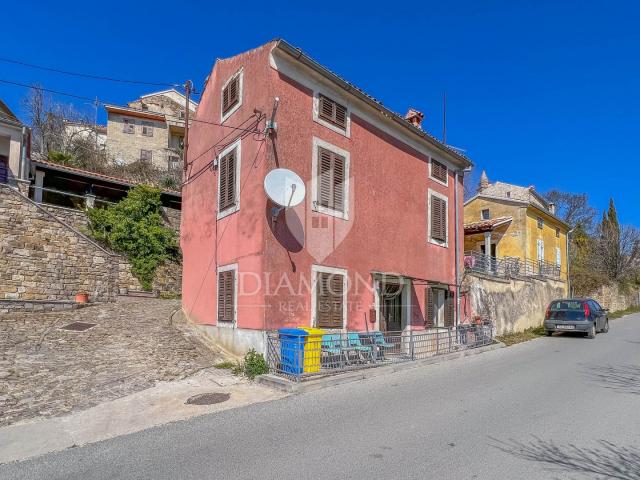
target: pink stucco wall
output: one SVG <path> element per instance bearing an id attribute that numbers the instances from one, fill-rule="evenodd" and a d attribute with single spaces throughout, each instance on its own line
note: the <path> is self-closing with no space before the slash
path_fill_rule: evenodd
<path id="1" fill-rule="evenodd" d="M 207 170 L 184 187 L 181 243 L 184 255 L 183 308 L 189 317 L 199 323 L 216 325 L 216 268 L 237 262 L 243 293 L 238 297 L 237 328 L 266 329 L 311 324 L 311 273 L 313 264 L 347 270 L 351 288 L 348 295 L 347 328 L 362 330 L 374 303 L 372 271 L 388 272 L 448 284 L 455 284 L 454 249 L 454 183 L 452 171 L 447 187 L 429 178 L 428 160 L 425 156 L 380 130 L 363 118 L 352 112 L 350 139 L 312 120 L 313 92 L 270 66 L 269 53 L 274 44 L 268 44 L 253 51 L 216 63 L 209 79 L 196 115 L 196 120 L 220 122 L 220 90 L 225 81 L 242 66 L 243 70 L 243 98 L 241 108 L 224 123 L 236 126 L 250 118 L 256 108 L 270 116 L 274 97 L 280 97 L 277 119 L 278 129 L 274 147 L 260 135 L 250 135 L 242 140 L 240 211 L 216 222 L 217 192 L 217 172 Z M 350 216 L 344 220 L 313 212 L 311 190 L 313 136 L 350 152 Z M 266 172 L 277 167 L 293 169 L 307 184 L 307 196 L 304 203 L 280 215 L 275 226 L 271 222 L 271 205 L 267 202 L 262 185 Z M 429 188 L 449 197 L 449 248 L 427 242 L 427 197 Z M 214 158 L 214 152 L 203 153 L 231 130 L 223 127 L 195 122 L 191 131 L 189 155 L 191 176 Z M 424 325 L 424 284 L 414 284 L 411 291 L 411 324 L 418 328 Z M 457 231 L 462 232 L 462 185 L 458 182 L 460 214 Z M 354 288 L 361 281 L 367 284 Z"/>

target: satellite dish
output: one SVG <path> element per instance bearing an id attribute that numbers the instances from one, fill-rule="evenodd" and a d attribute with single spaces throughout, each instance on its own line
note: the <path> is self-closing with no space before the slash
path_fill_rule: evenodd
<path id="1" fill-rule="evenodd" d="M 267 196 L 277 205 L 284 208 L 293 207 L 297 206 L 304 200 L 306 191 L 305 186 L 302 180 L 297 174 L 290 170 L 282 168 L 278 168 L 269 172 L 264 179 L 264 189 Z"/>

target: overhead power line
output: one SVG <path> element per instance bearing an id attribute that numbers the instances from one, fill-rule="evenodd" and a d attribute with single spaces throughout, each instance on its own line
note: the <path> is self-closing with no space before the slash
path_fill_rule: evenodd
<path id="1" fill-rule="evenodd" d="M 96 75 L 78 72 L 74 72 L 61 69 L 43 66 L 6 58 L 0 56 L 0 61 L 46 71 L 67 75 L 93 79 L 120 83 L 158 86 L 181 87 L 183 84 L 162 82 L 153 82 L 125 79 L 121 79 L 112 77 Z"/>
<path id="2" fill-rule="evenodd" d="M 54 94 L 87 101 L 92 103 L 96 103 L 104 105 L 107 104 L 118 105 L 114 102 L 97 101 L 97 98 L 92 98 L 46 88 L 38 85 L 32 85 L 1 79 L 0 78 L 0 83 L 3 83 L 11 85 L 38 90 Z M 228 125 L 192 118 L 189 122 L 203 123 L 227 128 L 235 130 L 244 131 L 254 133 L 254 131 Z M 157 113 L 166 117 L 175 118 L 184 121 L 184 118 L 180 118 L 179 116 L 150 111 L 147 113 Z"/>

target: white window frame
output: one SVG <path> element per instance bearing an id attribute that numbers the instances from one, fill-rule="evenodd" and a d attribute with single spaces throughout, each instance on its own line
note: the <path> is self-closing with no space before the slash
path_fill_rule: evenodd
<path id="1" fill-rule="evenodd" d="M 536 255 L 538 261 L 544 261 L 545 257 L 544 239 L 537 239 L 537 251 Z"/>
<path id="2" fill-rule="evenodd" d="M 556 265 L 557 267 L 561 267 L 562 264 L 561 259 L 561 248 L 556 246 L 555 248 L 556 252 Z"/>
<path id="3" fill-rule="evenodd" d="M 227 119 L 241 107 L 243 99 L 243 68 L 240 68 L 239 70 L 229 77 L 229 79 L 225 82 L 220 91 L 220 101 L 221 123 Z M 239 78 L 239 83 L 238 87 L 239 91 L 239 100 L 237 104 L 231 108 L 228 112 L 224 113 L 223 110 L 223 94 L 224 90 L 229 83 L 238 76 Z"/>
<path id="4" fill-rule="evenodd" d="M 427 210 L 427 238 L 429 243 L 443 247 L 448 248 L 450 235 L 449 234 L 450 230 L 449 211 L 449 199 L 447 196 L 440 193 L 432 189 L 428 189 Z M 446 236 L 447 240 L 443 242 L 432 238 L 431 233 L 431 219 L 432 213 L 431 205 L 432 201 L 431 200 L 433 196 L 440 198 L 446 202 Z"/>
<path id="5" fill-rule="evenodd" d="M 315 328 L 317 320 L 317 274 L 322 273 L 337 274 L 343 276 L 343 319 L 342 330 L 346 330 L 347 326 L 348 288 L 348 273 L 347 269 L 313 264 L 311 267 L 312 282 L 311 280 L 311 321 L 310 326 Z"/>
<path id="6" fill-rule="evenodd" d="M 446 162 L 440 160 L 436 158 L 430 157 L 429 158 L 429 175 L 430 179 L 444 186 L 448 186 L 449 173 L 450 169 Z M 439 179 L 435 178 L 432 173 L 432 168 L 433 162 L 434 160 L 441 164 L 442 165 L 447 169 L 446 180 L 444 182 Z"/>
<path id="7" fill-rule="evenodd" d="M 311 210 L 345 220 L 349 220 L 350 181 L 350 154 L 349 152 L 327 142 L 316 137 L 313 137 L 312 146 L 312 180 Z M 342 212 L 326 207 L 319 205 L 318 200 L 318 147 L 324 148 L 345 158 L 344 185 L 344 211 Z"/>
<path id="8" fill-rule="evenodd" d="M 312 109 L 313 121 L 347 138 L 350 138 L 351 114 L 351 110 L 347 102 L 345 101 L 339 96 L 332 93 L 328 93 L 324 91 L 314 90 L 313 95 L 313 107 Z M 321 118 L 319 114 L 319 96 L 322 95 L 338 103 L 346 108 L 346 126 L 345 131 L 338 126 Z"/>
<path id="9" fill-rule="evenodd" d="M 221 219 L 240 210 L 240 188 L 241 166 L 241 139 L 239 139 L 230 145 L 221 152 L 216 159 L 217 171 L 217 191 L 216 195 L 217 211 L 217 219 Z M 236 156 L 236 169 L 235 188 L 237 193 L 235 205 L 229 207 L 223 211 L 220 211 L 220 159 L 233 150 L 233 149 L 237 149 Z"/>
<path id="10" fill-rule="evenodd" d="M 234 263 L 218 267 L 216 273 L 216 306 L 215 319 L 217 327 L 230 328 L 236 328 L 237 324 L 238 304 L 238 263 Z M 230 271 L 234 270 L 234 294 L 233 317 L 233 322 L 219 322 L 218 319 L 218 296 L 219 274 L 222 272 Z"/>

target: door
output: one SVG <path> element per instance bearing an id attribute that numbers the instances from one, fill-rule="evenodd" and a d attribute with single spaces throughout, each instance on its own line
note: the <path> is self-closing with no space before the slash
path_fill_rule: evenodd
<path id="1" fill-rule="evenodd" d="M 593 313 L 595 319 L 596 329 L 597 331 L 601 330 L 604 326 L 604 313 L 599 304 L 594 301 L 588 301 L 589 307 Z"/>
<path id="2" fill-rule="evenodd" d="M 0 183 L 6 183 L 8 179 L 8 157 L 3 155 L 0 155 Z"/>
<path id="3" fill-rule="evenodd" d="M 381 293 L 381 314 L 382 320 L 380 327 L 383 331 L 397 332 L 402 330 L 402 292 L 403 288 L 402 284 L 389 283 L 382 286 Z"/>

